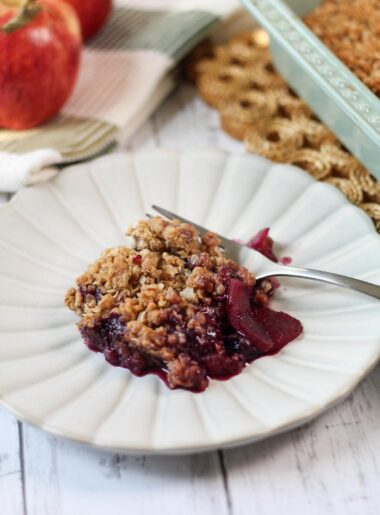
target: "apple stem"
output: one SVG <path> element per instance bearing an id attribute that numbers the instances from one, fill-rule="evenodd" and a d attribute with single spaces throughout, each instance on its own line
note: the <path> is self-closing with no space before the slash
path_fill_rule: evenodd
<path id="1" fill-rule="evenodd" d="M 0 28 L 0 30 L 9 34 L 23 27 L 32 21 L 39 12 L 40 12 L 41 8 L 37 3 L 37 0 L 23 0 L 22 2 L 15 0 L 2 0 L 2 3 L 11 7 L 19 7 L 19 11 L 17 13 L 10 21 Z"/>

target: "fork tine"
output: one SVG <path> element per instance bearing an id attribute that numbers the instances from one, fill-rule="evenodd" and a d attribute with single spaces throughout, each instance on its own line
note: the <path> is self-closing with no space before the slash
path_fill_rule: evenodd
<path id="1" fill-rule="evenodd" d="M 202 235 L 203 235 L 210 231 L 210 230 L 191 221 L 165 209 L 155 205 L 152 205 L 152 209 L 153 209 L 170 220 L 176 219 L 184 223 L 192 224 L 198 231 Z M 222 246 L 227 247 L 231 245 L 232 241 L 214 232 L 222 242 Z"/>
<path id="2" fill-rule="evenodd" d="M 198 231 L 202 235 L 208 232 L 208 230 L 207 229 L 188 220 L 176 214 L 158 206 L 152 205 L 152 209 L 153 209 L 170 220 L 176 219 L 184 223 L 187 223 L 193 225 Z"/>
<path id="3" fill-rule="evenodd" d="M 165 209 L 155 205 L 151 205 L 152 209 L 156 211 L 167 218 L 171 220 L 176 218 L 179 219 L 180 219 L 176 214 L 169 211 Z"/>

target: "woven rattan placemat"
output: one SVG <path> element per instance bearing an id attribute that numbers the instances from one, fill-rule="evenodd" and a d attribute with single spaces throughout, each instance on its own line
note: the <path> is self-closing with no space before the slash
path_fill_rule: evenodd
<path id="1" fill-rule="evenodd" d="M 268 37 L 263 30 L 257 29 L 236 36 L 223 46 L 216 45 L 207 42 L 198 47 L 186 61 L 185 68 L 188 78 L 195 83 L 202 98 L 210 105 L 219 111 L 222 128 L 233 137 L 244 141 L 248 151 L 260 154 L 275 161 L 297 165 L 304 169 L 318 180 L 332 184 L 341 190 L 351 202 L 364 210 L 372 219 L 380 233 L 380 181 L 376 181 L 354 156 L 347 152 L 330 130 L 317 119 L 306 104 L 291 91 L 285 82 L 273 69 Z"/>

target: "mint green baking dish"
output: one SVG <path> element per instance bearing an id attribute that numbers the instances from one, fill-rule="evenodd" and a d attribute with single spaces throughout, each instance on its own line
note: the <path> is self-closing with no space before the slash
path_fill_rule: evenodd
<path id="1" fill-rule="evenodd" d="M 317 115 L 337 136 L 340 141 L 380 180 L 380 100 L 306 27 L 301 18 L 322 2 L 315 0 L 241 0 L 242 4 L 269 33 L 275 66 L 290 85 L 311 107 Z"/>

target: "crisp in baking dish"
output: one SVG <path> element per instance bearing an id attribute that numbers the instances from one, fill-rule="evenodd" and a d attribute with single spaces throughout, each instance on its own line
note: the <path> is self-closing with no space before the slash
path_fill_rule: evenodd
<path id="1" fill-rule="evenodd" d="M 372 172 L 375 177 L 380 178 L 380 101 L 306 26 L 302 21 L 302 17 L 320 4 L 319 0 L 241 0 L 245 7 L 270 34 L 273 57 L 276 67 L 296 92 L 305 99 L 322 121 L 333 130 L 345 146 Z"/>

